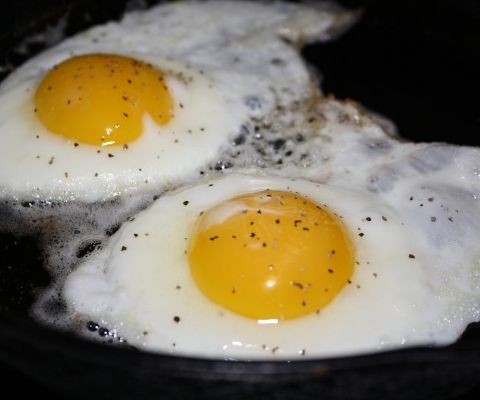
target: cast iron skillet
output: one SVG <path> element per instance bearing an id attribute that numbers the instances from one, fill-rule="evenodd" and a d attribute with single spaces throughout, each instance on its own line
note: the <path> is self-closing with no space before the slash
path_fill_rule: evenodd
<path id="1" fill-rule="evenodd" d="M 480 325 L 472 324 L 456 344 L 441 348 L 415 348 L 364 356 L 295 362 L 233 362 L 165 356 L 93 343 L 40 325 L 27 317 L 36 289 L 48 285 L 49 275 L 42 268 L 41 253 L 34 237 L 15 238 L 3 232 L 0 236 L 0 361 L 69 398 L 96 396 L 106 399 L 142 398 L 221 399 L 242 399 L 248 397 L 266 399 L 441 399 L 454 398 L 480 383 Z M 344 1 L 345 6 L 366 7 L 364 18 L 353 30 L 334 43 L 308 47 L 303 54 L 325 74 L 324 88 L 340 96 L 353 98 L 393 119 L 399 126 L 403 135 L 415 140 L 432 140 L 463 144 L 478 145 L 478 137 L 469 133 L 480 132 L 480 118 L 475 103 L 468 103 L 463 95 L 476 87 L 476 74 L 480 66 L 475 60 L 480 41 L 480 6 L 473 1 L 457 2 L 380 2 Z M 0 13 L 0 73 L 4 76 L 12 68 L 41 49 L 41 44 L 30 44 L 27 54 L 20 54 L 15 50 L 18 42 L 68 14 L 67 34 L 72 34 L 93 24 L 120 17 L 126 1 L 109 1 L 80 0 L 76 1 L 18 0 Z"/>

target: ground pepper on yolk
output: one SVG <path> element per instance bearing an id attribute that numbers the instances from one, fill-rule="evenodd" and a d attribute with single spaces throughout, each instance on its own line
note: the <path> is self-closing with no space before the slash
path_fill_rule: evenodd
<path id="1" fill-rule="evenodd" d="M 142 119 L 146 112 L 159 126 L 169 122 L 173 114 L 173 100 L 165 81 L 163 73 L 147 63 L 128 57 L 110 54 L 88 54 L 71 58 L 54 67 L 39 84 L 34 98 L 36 114 L 45 127 L 51 132 L 61 135 L 78 143 L 102 146 L 115 145 L 126 145 L 141 136 L 143 129 Z"/>
<path id="2" fill-rule="evenodd" d="M 354 262 L 353 251 L 348 234 L 339 218 L 325 208 L 317 205 L 308 199 L 295 193 L 268 190 L 234 198 L 200 214 L 190 245 L 188 253 L 192 275 L 200 290 L 212 301 L 242 316 L 259 320 L 275 319 L 280 320 L 295 318 L 315 312 L 332 301 L 346 284 L 352 275 Z"/>

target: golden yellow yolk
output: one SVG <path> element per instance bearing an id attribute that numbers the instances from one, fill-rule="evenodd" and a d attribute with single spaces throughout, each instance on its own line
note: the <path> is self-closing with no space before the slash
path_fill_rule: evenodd
<path id="1" fill-rule="evenodd" d="M 145 113 L 149 114 L 155 122 L 161 125 L 168 123 L 173 113 L 173 101 L 165 82 L 164 74 L 149 64 L 124 56 L 105 54 L 91 54 L 73 57 L 54 67 L 42 80 L 35 94 L 35 110 L 43 125 L 51 132 L 62 135 L 76 142 L 95 145 L 129 144 L 140 136 L 143 129 L 142 118 Z"/>
<path id="2" fill-rule="evenodd" d="M 240 315 L 259 320 L 275 319 L 281 320 L 299 317 L 319 310 L 333 300 L 349 280 L 352 274 L 354 261 L 353 250 L 348 234 L 338 217 L 304 197 L 293 193 L 268 190 L 231 199 L 201 214 L 189 247 L 189 262 L 192 275 L 200 290 L 212 301 Z"/>

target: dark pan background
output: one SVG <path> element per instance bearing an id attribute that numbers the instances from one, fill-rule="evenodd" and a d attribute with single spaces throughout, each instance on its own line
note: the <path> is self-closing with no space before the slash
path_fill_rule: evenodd
<path id="1" fill-rule="evenodd" d="M 309 46 L 303 54 L 320 69 L 324 75 L 323 88 L 328 93 L 334 93 L 337 97 L 355 99 L 369 108 L 390 118 L 396 123 L 402 135 L 416 141 L 442 141 L 461 144 L 480 145 L 480 104 L 477 92 L 480 88 L 480 63 L 477 59 L 480 55 L 480 0 L 404 1 L 347 0 L 339 2 L 350 7 L 363 6 L 366 11 L 360 23 L 341 38 L 329 44 Z M 32 16 L 39 15 L 55 16 L 70 1 L 16 0 L 5 5 L 3 0 L 0 12 L 0 24 L 3 28 L 0 37 L 0 56 L 4 55 L 4 48 L 26 31 L 31 31 Z M 8 366 L 0 364 L 0 377 L 2 397 L 7 393 L 18 398 L 24 398 L 43 395 L 52 400 L 61 399 L 57 395 Z M 119 16 L 123 8 L 123 2 L 108 0 L 100 2 L 81 0 L 77 3 L 88 3 L 94 20 L 102 21 Z M 480 376 L 478 386 L 458 399 L 471 400 L 480 398 Z M 27 242 L 24 248 L 20 248 L 16 256 L 21 257 L 24 251 L 34 251 Z M 9 59 L 19 63 L 22 57 L 11 53 Z M 13 252 L 9 249 L 0 249 L 0 256 Z M 74 22 L 67 30 L 74 32 L 76 28 Z M 92 393 L 92 397 L 102 397 L 102 393 Z M 4 65 L 4 59 L 0 59 L 0 65 Z M 16 282 L 21 290 L 22 283 Z"/>

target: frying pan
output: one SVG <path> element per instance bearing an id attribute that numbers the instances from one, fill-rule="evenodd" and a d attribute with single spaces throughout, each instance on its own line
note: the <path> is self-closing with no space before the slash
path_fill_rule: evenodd
<path id="1" fill-rule="evenodd" d="M 454 345 L 437 348 L 413 348 L 361 356 L 289 362 L 239 362 L 186 358 L 140 352 L 133 349 L 107 346 L 42 326 L 31 319 L 28 312 L 38 290 L 48 285 L 49 275 L 42 267 L 41 251 L 35 236 L 15 237 L 7 233 L 0 233 L 0 362 L 64 397 L 73 398 L 97 397 L 105 399 L 225 399 L 312 399 L 454 399 L 480 385 L 480 325 L 473 323 Z M 342 1 L 346 7 L 365 8 L 364 17 L 352 30 L 333 43 L 308 46 L 303 55 L 324 74 L 323 89 L 342 98 L 352 98 L 395 121 L 402 135 L 417 141 L 431 140 L 462 144 L 478 145 L 479 138 L 471 133 L 480 132 L 480 118 L 476 102 L 467 102 L 468 92 L 479 88 L 477 74 L 480 69 L 476 56 L 480 49 L 480 6 L 476 1 L 398 2 Z M 13 68 L 43 48 L 45 44 L 34 41 L 35 34 L 63 18 L 67 21 L 64 34 L 70 35 L 91 25 L 120 17 L 125 9 L 126 1 L 108 1 L 80 0 L 75 1 L 17 0 L 0 13 L 0 73 L 3 77 Z M 21 53 L 18 44 L 25 38 L 31 39 Z M 129 5 L 149 5 L 150 1 L 133 1 Z M 478 390 L 473 389 L 471 398 L 477 398 Z M 6 211 L 0 207 L 0 220 Z"/>

